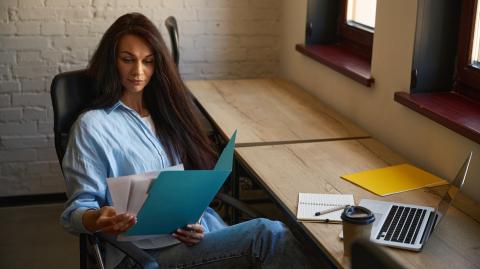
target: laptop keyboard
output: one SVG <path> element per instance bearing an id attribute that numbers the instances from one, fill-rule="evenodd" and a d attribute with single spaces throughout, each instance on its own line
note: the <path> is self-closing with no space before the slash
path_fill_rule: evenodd
<path id="1" fill-rule="evenodd" d="M 393 205 L 384 223 L 377 236 L 377 239 L 382 239 L 385 241 L 399 242 L 401 243 L 414 244 L 418 235 L 420 227 L 425 217 L 427 211 L 424 209 L 400 206 Z"/>

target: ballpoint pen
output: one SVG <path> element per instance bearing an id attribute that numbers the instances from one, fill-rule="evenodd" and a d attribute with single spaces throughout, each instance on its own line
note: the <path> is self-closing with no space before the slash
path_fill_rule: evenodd
<path id="1" fill-rule="evenodd" d="M 349 205 L 341 205 L 343 206 L 339 206 L 328 209 L 321 211 L 316 212 L 315 215 L 316 216 L 318 216 L 329 213 L 340 210 L 340 209 L 344 209 L 344 208 Z"/>

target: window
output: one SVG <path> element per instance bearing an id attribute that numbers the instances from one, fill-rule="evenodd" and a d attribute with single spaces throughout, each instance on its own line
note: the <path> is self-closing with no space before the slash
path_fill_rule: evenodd
<path id="1" fill-rule="evenodd" d="M 480 101 L 480 38 L 480 7 L 477 0 L 464 0 L 462 5 L 459 38 L 457 72 L 456 85 L 457 91 L 469 97 Z"/>
<path id="2" fill-rule="evenodd" d="M 362 29 L 373 32 L 375 27 L 376 5 L 376 0 L 347 0 L 347 4 L 346 21 L 349 25 Z"/>
<path id="3" fill-rule="evenodd" d="M 299 44 L 295 47 L 298 51 L 365 85 L 370 86 L 373 82 L 371 75 L 371 59 L 374 29 L 375 25 L 376 0 L 308 0 L 308 8 L 305 45 Z"/>
<path id="4" fill-rule="evenodd" d="M 479 0 L 465 0 L 461 1 L 441 0 L 418 0 L 417 17 L 417 24 L 414 51 L 411 89 L 410 93 L 402 92 L 395 92 L 394 100 L 412 109 L 446 127 L 480 144 L 480 81 L 479 48 L 480 30 Z"/>
<path id="5" fill-rule="evenodd" d="M 338 27 L 339 40 L 346 46 L 353 50 L 358 54 L 370 61 L 372 52 L 373 36 L 375 24 L 376 0 L 342 0 L 342 4 L 340 20 Z"/>
<path id="6" fill-rule="evenodd" d="M 480 5 L 477 4 L 476 11 L 475 28 L 474 32 L 473 47 L 471 56 L 472 60 L 471 64 L 476 68 L 480 68 L 480 18 Z"/>

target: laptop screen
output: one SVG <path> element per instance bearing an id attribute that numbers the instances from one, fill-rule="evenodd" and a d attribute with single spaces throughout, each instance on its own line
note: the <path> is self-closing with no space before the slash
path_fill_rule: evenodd
<path id="1" fill-rule="evenodd" d="M 452 182 L 448 184 L 432 187 L 429 188 L 431 192 L 435 193 L 443 197 L 442 198 L 436 208 L 437 218 L 433 225 L 432 229 L 439 223 L 441 219 L 447 212 L 456 194 L 460 191 L 463 186 L 468 170 L 470 162 L 472 156 L 472 152 L 470 152 L 467 158 L 458 172 L 456 176 Z"/>

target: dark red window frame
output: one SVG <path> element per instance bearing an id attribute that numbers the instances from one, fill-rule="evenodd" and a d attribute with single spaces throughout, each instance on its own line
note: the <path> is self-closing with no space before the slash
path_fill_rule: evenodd
<path id="1" fill-rule="evenodd" d="M 333 40 L 323 43 L 297 44 L 295 49 L 299 52 L 313 59 L 362 84 L 369 87 L 374 83 L 374 79 L 371 75 L 371 62 L 373 38 L 373 33 L 348 24 L 346 19 L 347 9 L 347 0 L 341 0 L 338 4 L 332 11 L 334 10 L 336 17 L 333 21 L 333 25 L 331 21 L 326 22 L 328 26 L 332 26 L 334 36 L 329 38 Z M 329 31 L 325 31 L 326 35 L 330 36 Z M 326 2 L 324 7 L 329 8 Z M 307 25 L 307 36 L 309 29 Z"/>
<path id="2" fill-rule="evenodd" d="M 459 37 L 458 50 L 457 75 L 455 83 L 455 90 L 461 94 L 480 102 L 480 69 L 471 64 L 471 55 L 473 44 L 476 11 L 478 3 L 478 0 L 463 0 L 460 21 Z"/>
<path id="3" fill-rule="evenodd" d="M 412 93 L 400 92 L 395 92 L 394 100 L 452 130 L 480 144 L 480 69 L 471 65 L 471 53 L 473 45 L 475 18 L 476 14 L 475 12 L 480 0 L 464 0 L 461 2 L 460 19 L 458 29 L 458 40 L 456 52 L 456 74 L 454 78 L 454 83 L 450 91 L 441 90 L 437 91 Z"/>
<path id="4" fill-rule="evenodd" d="M 341 4 L 339 20 L 337 25 L 338 27 L 337 33 L 339 41 L 342 45 L 350 49 L 366 59 L 371 60 L 373 43 L 373 37 L 374 33 L 349 24 L 347 21 L 347 12 L 348 0 L 342 0 Z"/>

